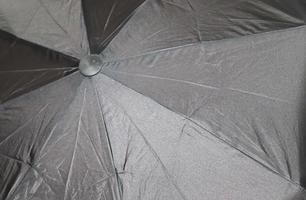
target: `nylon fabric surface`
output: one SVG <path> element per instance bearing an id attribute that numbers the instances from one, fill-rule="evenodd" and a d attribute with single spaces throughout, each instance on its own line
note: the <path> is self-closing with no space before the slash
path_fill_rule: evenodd
<path id="1" fill-rule="evenodd" d="M 83 14 L 81 4 L 81 0 L 59 0 L 55 1 L 41 0 L 0 0 L 0 29 L 11 33 L 19 37 L 63 53 L 75 57 L 80 58 L 89 52 L 86 30 L 84 23 Z"/>
<path id="2" fill-rule="evenodd" d="M 11 34 L 0 30 L 0 102 L 3 102 L 42 86 L 43 85 L 63 77 L 77 70 L 78 60 L 69 56 L 64 55 L 51 49 L 47 49 L 43 47 L 18 38 Z"/>
<path id="3" fill-rule="evenodd" d="M 0 141 L 0 189 L 0 199 L 66 199 L 101 199 L 105 200 L 118 199 L 115 195 L 119 195 L 116 175 L 111 160 L 111 155 L 109 149 L 101 110 L 95 108 L 99 107 L 98 97 L 89 80 L 84 80 L 82 76 L 77 73 L 52 84 L 6 103 L 1 106 L 0 121 L 1 136 Z"/>
<path id="4" fill-rule="evenodd" d="M 217 0 L 148 0 L 140 7 L 124 27 L 117 35 L 108 46 L 104 53 L 108 59 L 122 59 L 127 57 L 131 57 L 165 49 L 188 45 L 202 41 L 211 41 L 238 37 L 276 30 L 304 25 L 306 21 L 306 3 L 302 0 Z"/>
<path id="5" fill-rule="evenodd" d="M 304 177 L 305 170 L 301 164 L 305 162 L 305 155 L 303 151 L 305 144 L 301 143 L 304 133 L 297 125 L 305 120 L 300 116 L 300 112 L 305 102 L 303 94 L 305 87 L 306 45 L 306 28 L 304 26 L 287 30 L 248 37 L 211 43 L 204 43 L 160 52 L 122 60 L 106 62 L 102 69 L 103 73 L 146 96 L 150 97 L 171 110 L 198 121 L 204 125 L 209 125 L 209 130 L 217 136 L 262 163 L 270 169 L 299 184 Z"/>
<path id="6" fill-rule="evenodd" d="M 306 192 L 299 186 L 268 170 L 256 161 L 248 157 L 219 139 L 208 131 L 209 127 L 197 123 L 171 111 L 144 96 L 129 89 L 101 74 L 94 77 L 101 99 L 101 104 L 105 111 L 105 120 L 108 125 L 115 163 L 120 178 L 123 184 L 123 191 L 124 199 L 209 199 L 213 200 L 226 199 L 248 199 L 253 200 L 262 199 L 305 199 Z"/>
<path id="7" fill-rule="evenodd" d="M 306 4 L 304 0 L 135 0 L 56 0 L 0 0 L 0 200 L 136 200 L 294 200 L 306 200 L 306 130 L 305 126 L 306 20 Z M 80 61 L 90 60 L 92 54 L 99 54 L 102 61 L 101 72 L 92 77 L 83 77 L 76 67 Z"/>
<path id="8" fill-rule="evenodd" d="M 108 44 L 119 31 L 135 10 L 144 0 L 117 1 L 113 0 L 106 1 L 94 0 L 83 0 L 83 7 L 85 20 L 88 33 L 88 36 L 91 52 L 95 54 L 99 54 Z"/>
<path id="9" fill-rule="evenodd" d="M 78 74 L 74 74 L 54 83 L 1 105 L 0 128 L 6 134 L 1 134 L 0 150 L 1 154 L 1 178 L 2 198 L 26 199 L 30 197 L 40 199 L 120 199 L 121 194 L 124 199 L 201 199 L 205 197 L 212 199 L 278 199 L 282 200 L 293 199 L 305 199 L 306 192 L 297 184 L 268 169 L 259 162 L 249 157 L 214 135 L 208 130 L 211 128 L 173 112 L 144 96 L 101 74 L 96 76 L 91 80 L 85 79 Z M 111 146 L 111 153 L 109 149 L 107 135 Z"/>

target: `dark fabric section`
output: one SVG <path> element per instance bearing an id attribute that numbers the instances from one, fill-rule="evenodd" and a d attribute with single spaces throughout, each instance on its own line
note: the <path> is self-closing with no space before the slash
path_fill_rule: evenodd
<path id="1" fill-rule="evenodd" d="M 293 0 L 234 0 L 230 1 L 226 0 L 149 0 L 142 5 L 128 22 L 110 43 L 104 53 L 111 59 L 122 59 L 126 57 L 131 57 L 165 49 L 193 44 L 205 41 L 212 41 L 233 38 L 265 32 L 289 28 L 304 25 L 306 20 L 306 8 L 305 1 Z"/>
<path id="2" fill-rule="evenodd" d="M 75 71 L 78 64 L 78 60 L 60 53 L 18 38 L 11 34 L 0 30 L 0 102 L 2 102 L 37 88 L 43 85 L 60 78 Z"/>
<path id="3" fill-rule="evenodd" d="M 133 12 L 144 0 L 131 0 L 127 1 L 123 0 L 118 1 L 114 0 L 83 0 L 83 10 L 85 21 L 87 28 L 87 32 L 91 53 L 100 53 L 111 40 L 118 31 L 123 24 L 127 21 Z"/>

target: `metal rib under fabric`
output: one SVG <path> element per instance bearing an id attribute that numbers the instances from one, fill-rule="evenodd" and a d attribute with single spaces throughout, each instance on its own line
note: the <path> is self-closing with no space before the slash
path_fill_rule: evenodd
<path id="1" fill-rule="evenodd" d="M 306 21 L 306 3 L 302 0 L 217 0 L 148 0 L 140 7 L 129 21 L 108 46 L 104 54 L 113 59 L 121 59 L 138 55 L 142 55 L 149 52 L 197 43 L 201 41 L 212 41 L 243 36 L 304 25 Z"/>
<path id="2" fill-rule="evenodd" d="M 71 57 L 26 41 L 6 32 L 0 30 L 0 103 L 8 100 L 32 90 L 39 88 L 43 85 L 63 77 L 64 76 L 71 73 L 76 70 L 78 63 L 77 59 Z"/>
<path id="3" fill-rule="evenodd" d="M 303 126 L 305 118 L 302 112 L 305 107 L 304 95 L 305 85 L 306 52 L 305 3 L 298 1 L 277 3 L 272 1 L 241 1 L 229 2 L 217 1 L 212 3 L 194 0 L 190 1 L 147 1 L 130 20 L 110 44 L 107 49 L 102 55 L 105 62 L 102 69 L 103 73 L 146 96 L 150 97 L 169 109 L 208 127 L 210 132 L 233 147 L 263 164 L 264 166 L 286 178 L 304 186 L 306 177 L 305 130 Z M 154 15 L 158 18 L 151 23 Z"/>
<path id="4" fill-rule="evenodd" d="M 0 0 L 0 29 L 11 33 L 19 37 L 38 44 L 74 57 L 79 58 L 87 54 L 89 50 L 86 32 L 80 0 L 58 0 L 54 1 L 44 0 Z"/>
<path id="5" fill-rule="evenodd" d="M 191 200 L 305 200 L 306 195 L 305 94 L 306 42 L 306 3 L 301 0 L 215 0 L 145 0 L 118 1 L 70 0 L 49 1 L 45 0 L 0 0 L 0 28 L 15 35 L 1 32 L 0 36 L 7 39 L 0 43 L 17 49 L 13 51 L 2 51 L 10 57 L 0 57 L 0 63 L 9 64 L 4 69 L 19 69 L 27 60 L 17 59 L 27 52 L 30 60 L 42 66 L 59 67 L 75 66 L 77 60 L 90 52 L 100 54 L 103 64 L 101 73 L 91 78 L 81 76 L 79 71 L 68 75 L 60 69 L 62 78 L 42 87 L 40 83 L 7 100 L 0 102 L 0 199 L 7 200 L 33 199 L 38 200 L 170 200 L 174 199 Z M 10 79 L 6 72 L 3 80 L 8 83 L 27 75 L 22 72 Z M 29 82 L 25 79 L 20 87 L 25 88 L 40 76 L 33 75 Z M 26 65 L 37 71 L 36 65 Z"/>
<path id="6" fill-rule="evenodd" d="M 133 13 L 134 11 L 144 0 L 134 0 L 124 1 L 110 0 L 106 1 L 96 0 L 83 0 L 82 2 L 85 21 L 86 23 L 87 31 L 91 52 L 92 53 L 96 54 L 100 53 L 113 38 Z"/>
<path id="7" fill-rule="evenodd" d="M 195 121 L 206 127 L 214 135 L 270 169 L 278 173 L 283 177 L 297 183 L 302 183 L 305 178 L 305 165 L 306 159 L 304 149 L 305 144 L 303 140 L 305 130 L 299 127 L 299 123 L 304 124 L 305 117 L 300 114 L 305 104 L 304 92 L 305 88 L 306 52 L 306 26 L 252 36 L 215 42 L 204 42 L 186 47 L 167 50 L 142 56 L 115 61 L 106 62 L 102 69 L 103 73 L 146 96 L 150 97 L 169 109 Z"/>
<path id="8" fill-rule="evenodd" d="M 248 156 L 217 137 L 209 131 L 210 127 L 173 112 L 148 98 L 124 86 L 102 74 L 94 77 L 96 85 L 105 114 L 105 120 L 108 125 L 115 163 L 123 188 L 123 199 L 180 199 L 184 200 L 193 199 L 206 199 L 217 200 L 222 199 L 251 200 L 262 199 L 260 200 L 280 199 L 284 200 L 291 199 L 305 199 L 306 193 L 304 189 L 297 184 L 269 170 L 256 160 Z"/>
<path id="9" fill-rule="evenodd" d="M 0 182 L 0 199 L 40 199 L 44 200 L 73 199 L 100 199 L 104 200 L 119 199 L 117 179 L 109 148 L 103 116 L 100 107 L 99 98 L 90 81 L 79 74 L 73 74 L 42 88 L 1 105 L 0 120 L 0 171 L 1 175 Z"/>
<path id="10" fill-rule="evenodd" d="M 306 194 L 302 187 L 291 181 L 268 169 L 259 162 L 237 150 L 211 133 L 208 125 L 203 125 L 171 111 L 142 95 L 101 74 L 89 79 L 85 79 L 78 74 L 74 74 L 40 89 L 12 100 L 1 105 L 0 128 L 6 134 L 1 134 L 0 150 L 1 185 L 1 199 L 8 199 L 160 199 L 199 199 L 208 198 L 213 200 L 222 199 L 254 200 L 259 199 L 265 200 L 276 199 L 304 199 Z M 111 145 L 111 152 L 108 144 L 108 139 Z"/>

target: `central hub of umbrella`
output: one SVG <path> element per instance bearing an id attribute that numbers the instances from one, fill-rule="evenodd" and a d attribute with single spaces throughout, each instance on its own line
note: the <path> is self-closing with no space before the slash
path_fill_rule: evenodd
<path id="1" fill-rule="evenodd" d="M 85 76 L 90 77 L 95 75 L 99 73 L 102 67 L 102 61 L 99 55 L 89 55 L 81 59 L 79 66 L 79 69 L 82 75 L 83 74 Z"/>

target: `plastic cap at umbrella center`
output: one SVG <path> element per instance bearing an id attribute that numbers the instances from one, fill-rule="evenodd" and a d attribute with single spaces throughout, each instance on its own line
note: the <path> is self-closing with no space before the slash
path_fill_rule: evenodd
<path id="1" fill-rule="evenodd" d="M 88 76 L 88 77 L 96 75 L 101 70 L 102 66 L 102 61 L 99 55 L 89 55 L 87 56 L 82 58 L 79 65 L 79 69 L 82 75 L 83 74 L 84 76 Z"/>

